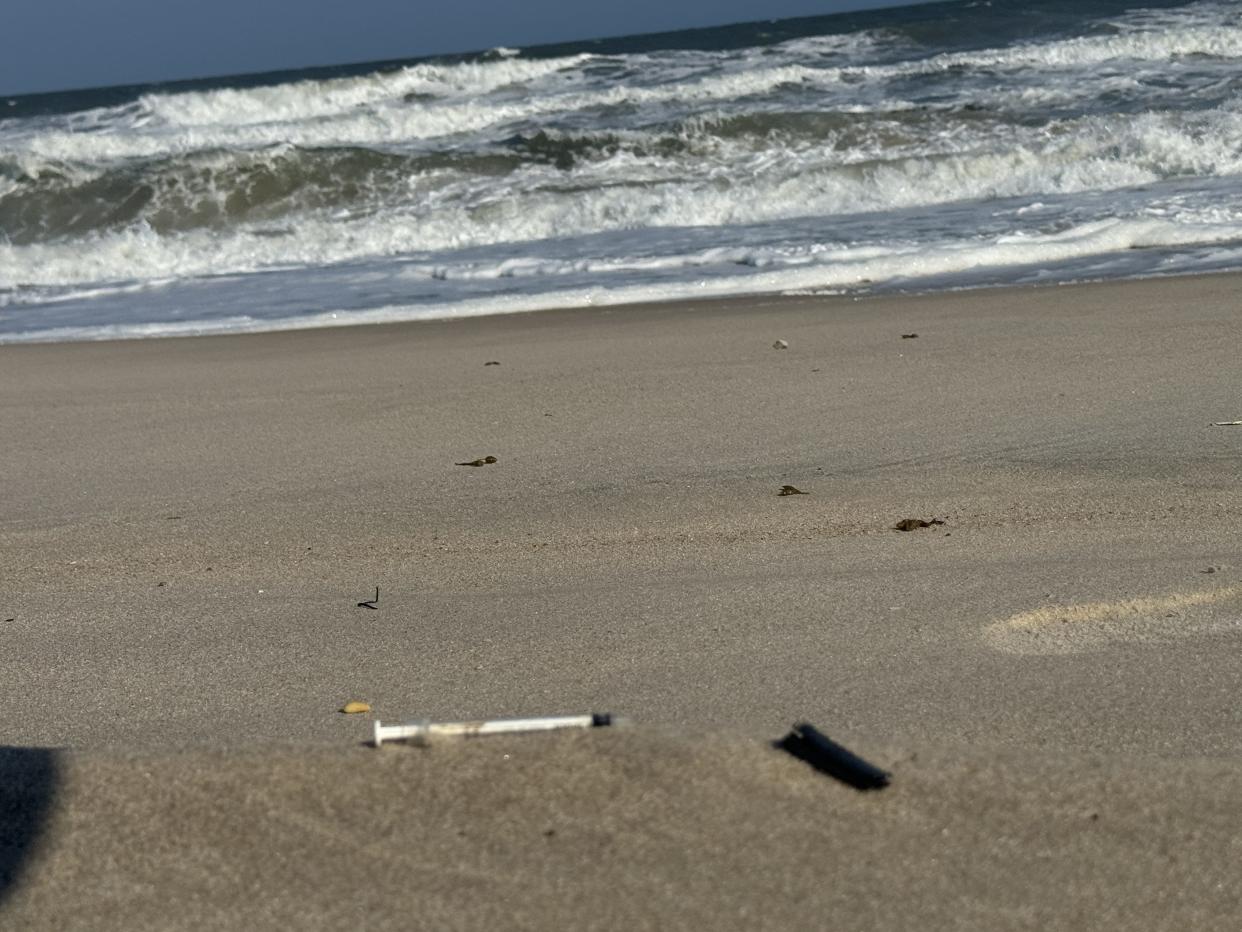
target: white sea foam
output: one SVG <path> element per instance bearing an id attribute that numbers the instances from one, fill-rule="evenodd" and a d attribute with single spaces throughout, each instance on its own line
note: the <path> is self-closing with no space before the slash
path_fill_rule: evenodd
<path id="1" fill-rule="evenodd" d="M 1233 60 L 1242 57 L 1242 27 L 1216 24 L 1211 26 L 1183 28 L 1171 33 L 1152 31 L 1136 31 L 1110 36 L 1081 37 L 1045 43 L 1034 43 L 1003 50 L 938 55 L 922 62 L 893 66 L 892 70 L 904 73 L 925 73 L 955 69 L 996 69 L 1037 68 L 1042 72 L 1061 69 L 1087 70 L 1111 62 L 1166 62 L 1181 57 L 1202 56 Z M 879 69 L 870 73 L 880 77 L 886 69 Z"/>
<path id="2" fill-rule="evenodd" d="M 307 81 L 244 90 L 226 89 L 175 94 L 148 94 L 140 100 L 147 115 L 166 126 L 202 129 L 213 125 L 231 128 L 256 124 L 293 123 L 347 115 L 361 107 L 401 103 L 412 94 L 434 97 L 468 97 L 485 95 L 500 88 L 516 88 L 548 76 L 576 69 L 592 59 L 588 54 L 556 59 L 524 60 L 515 58 L 450 65 L 421 64 L 371 75 L 323 81 Z"/>

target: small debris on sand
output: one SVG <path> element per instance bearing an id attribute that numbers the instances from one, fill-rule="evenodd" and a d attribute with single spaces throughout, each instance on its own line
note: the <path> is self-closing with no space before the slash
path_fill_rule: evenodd
<path id="1" fill-rule="evenodd" d="M 909 333 L 907 334 L 901 334 L 901 339 L 913 339 L 918 338 L 918 333 Z"/>
<path id="2" fill-rule="evenodd" d="M 368 703 L 361 701 L 348 701 L 339 711 L 344 714 L 356 714 L 370 712 L 371 708 Z"/>
<path id="3" fill-rule="evenodd" d="M 936 518 L 929 520 L 907 518 L 899 521 L 894 525 L 893 529 L 899 531 L 908 532 L 916 529 L 927 528 L 932 526 L 945 524 L 944 520 Z"/>
<path id="4" fill-rule="evenodd" d="M 790 485 L 783 485 L 777 494 L 780 496 L 799 495 L 803 495 L 810 494 Z"/>
<path id="5" fill-rule="evenodd" d="M 783 339 L 777 339 L 772 345 L 774 349 L 782 350 L 787 349 L 789 344 Z"/>
<path id="6" fill-rule="evenodd" d="M 484 366 L 499 366 L 501 362 L 492 360 L 494 361 L 488 361 L 484 363 Z"/>
<path id="7" fill-rule="evenodd" d="M 480 467 L 497 462 L 497 457 L 489 455 L 472 461 L 455 463 L 455 465 L 461 466 Z"/>

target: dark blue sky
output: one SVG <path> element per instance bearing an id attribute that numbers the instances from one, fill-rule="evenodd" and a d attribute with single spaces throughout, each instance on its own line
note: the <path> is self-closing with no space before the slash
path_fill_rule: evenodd
<path id="1" fill-rule="evenodd" d="M 91 0 L 4 0 L 0 21 L 0 95 L 4 95 L 410 57 L 430 54 L 658 31 L 898 5 L 906 0 L 394 0 Z"/>

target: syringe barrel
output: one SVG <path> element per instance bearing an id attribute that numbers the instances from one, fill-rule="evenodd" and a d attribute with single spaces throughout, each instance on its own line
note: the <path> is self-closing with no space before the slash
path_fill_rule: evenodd
<path id="1" fill-rule="evenodd" d="M 384 741 L 401 740 L 412 740 L 420 743 L 425 741 L 428 735 L 431 724 L 428 720 L 416 720 L 394 725 L 384 725 L 378 720 L 374 722 L 373 737 L 373 742 L 376 747 L 381 746 Z"/>

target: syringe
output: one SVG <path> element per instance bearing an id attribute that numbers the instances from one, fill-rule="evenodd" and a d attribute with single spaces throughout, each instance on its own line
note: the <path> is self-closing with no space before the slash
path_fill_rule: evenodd
<path id="1" fill-rule="evenodd" d="M 473 737 L 491 735 L 535 732 L 569 728 L 586 728 L 610 726 L 617 721 L 608 713 L 582 715 L 458 722 L 433 722 L 426 720 L 416 720 L 394 725 L 383 725 L 379 720 L 374 723 L 374 746 L 378 748 L 386 741 L 407 740 L 422 745 L 429 743 L 431 739 L 445 737 Z"/>

